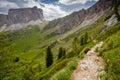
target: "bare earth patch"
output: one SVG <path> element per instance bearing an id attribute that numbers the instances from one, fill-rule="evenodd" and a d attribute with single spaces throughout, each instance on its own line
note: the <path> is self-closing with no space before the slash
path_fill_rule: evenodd
<path id="1" fill-rule="evenodd" d="M 92 48 L 91 49 L 91 50 L 87 52 L 87 53 L 83 59 L 84 60 L 80 60 L 80 62 L 79 62 L 77 67 L 75 71 L 73 73 L 71 77 L 72 80 L 100 80 L 100 78 L 98 76 L 99 73 L 104 72 L 104 64 L 105 64 L 103 59 L 97 55 L 99 54 L 95 52 L 96 48 L 100 48 L 102 46 L 103 42 L 101 42 L 99 43 Z"/>

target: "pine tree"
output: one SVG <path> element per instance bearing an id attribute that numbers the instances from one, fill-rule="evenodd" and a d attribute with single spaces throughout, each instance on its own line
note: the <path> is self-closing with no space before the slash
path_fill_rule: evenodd
<path id="1" fill-rule="evenodd" d="M 59 49 L 58 59 L 60 59 L 65 56 L 65 49 L 61 47 Z"/>
<path id="2" fill-rule="evenodd" d="M 53 55 L 52 54 L 51 49 L 48 45 L 46 53 L 46 66 L 47 68 L 53 64 Z"/>
<path id="3" fill-rule="evenodd" d="M 75 37 L 72 44 L 73 48 L 73 50 L 77 50 L 78 43 L 78 39 L 79 38 Z"/>
<path id="4" fill-rule="evenodd" d="M 58 58 L 59 60 L 62 56 L 62 47 L 60 47 L 59 50 Z"/>
<path id="5" fill-rule="evenodd" d="M 66 51 L 63 47 L 63 49 L 62 53 L 63 51 L 62 55 L 64 58 Z"/>
<path id="6" fill-rule="evenodd" d="M 81 36 L 80 43 L 81 46 L 84 45 L 84 38 L 82 37 Z"/>
<path id="7" fill-rule="evenodd" d="M 75 54 L 79 54 L 80 48 L 80 43 L 78 38 L 76 37 L 73 41 L 72 45 L 73 49 L 73 51 Z"/>
<path id="8" fill-rule="evenodd" d="M 84 44 L 87 44 L 88 40 L 88 33 L 86 32 L 84 36 Z"/>

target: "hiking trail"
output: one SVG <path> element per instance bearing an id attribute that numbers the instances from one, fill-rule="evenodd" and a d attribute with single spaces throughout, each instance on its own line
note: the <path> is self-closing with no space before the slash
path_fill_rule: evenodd
<path id="1" fill-rule="evenodd" d="M 86 53 L 88 54 L 85 54 L 84 58 L 78 62 L 78 66 L 77 67 L 74 71 L 71 77 L 72 80 L 100 80 L 99 76 L 98 78 L 99 73 L 105 72 L 104 69 L 105 62 L 104 61 L 99 55 L 98 57 L 98 53 L 95 52 L 96 49 L 101 47 L 103 43 L 104 42 L 101 42 L 99 43 L 92 48 Z"/>

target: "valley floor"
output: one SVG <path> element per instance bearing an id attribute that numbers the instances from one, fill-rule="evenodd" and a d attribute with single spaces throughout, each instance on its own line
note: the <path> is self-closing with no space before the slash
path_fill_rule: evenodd
<path id="1" fill-rule="evenodd" d="M 96 49 L 101 47 L 103 43 L 104 42 L 101 42 L 99 43 L 92 48 L 91 49 L 91 50 L 87 52 L 87 53 L 83 59 L 84 60 L 80 60 L 80 62 L 79 62 L 77 67 L 75 71 L 73 73 L 71 79 L 74 80 L 100 80 L 98 76 L 99 76 L 100 73 L 104 72 L 104 64 L 105 64 L 103 59 L 97 55 L 97 53 L 95 51 Z"/>

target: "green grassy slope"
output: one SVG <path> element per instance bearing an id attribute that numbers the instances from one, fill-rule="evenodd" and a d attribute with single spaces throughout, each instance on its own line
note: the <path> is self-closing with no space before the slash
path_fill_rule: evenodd
<path id="1" fill-rule="evenodd" d="M 71 75 L 73 70 L 75 69 L 77 61 L 75 61 L 79 59 L 79 58 L 77 54 L 72 53 L 72 44 L 73 40 L 75 37 L 76 36 L 72 36 L 69 40 L 67 40 L 68 36 L 66 39 L 62 40 L 61 37 L 63 36 L 59 35 L 51 37 L 48 38 L 48 32 L 42 32 L 39 28 L 38 26 L 30 26 L 27 28 L 22 30 L 18 30 L 13 32 L 7 32 L 7 37 L 8 37 L 10 41 L 9 41 L 13 48 L 10 52 L 14 54 L 15 56 L 10 58 L 14 59 L 19 58 L 19 62 L 17 62 L 17 64 L 19 67 L 20 68 L 16 67 L 15 70 L 15 72 L 20 71 L 20 76 L 11 72 L 11 75 L 10 80 L 13 74 L 17 76 L 15 78 L 19 77 L 24 79 L 28 77 L 33 80 L 34 79 L 36 80 L 40 78 L 41 76 L 44 79 L 50 79 L 48 78 L 55 79 L 58 77 L 60 78 L 63 76 L 59 77 L 58 73 L 59 74 L 61 74 L 63 70 L 66 72 L 70 72 L 65 74 L 69 76 L 64 76 L 65 79 L 68 78 L 66 79 L 70 78 Z M 46 48 L 49 44 L 52 48 L 53 46 L 52 50 L 54 59 L 54 63 L 50 68 L 46 68 L 45 64 L 46 64 L 45 58 L 46 52 Z M 60 60 L 57 60 L 58 53 L 58 49 L 61 47 L 64 47 L 66 50 L 66 54 L 64 58 Z M 58 42 L 56 43 L 58 44 L 54 45 L 56 41 Z M 84 45 L 82 49 L 85 47 Z M 74 67 L 73 68 L 73 69 L 70 68 Z M 50 76 L 53 75 L 55 76 Z M 75 33 L 74 35 L 76 35 Z M 72 57 L 71 55 L 72 54 Z M 32 77 L 29 77 L 30 76 Z"/>
<path id="2" fill-rule="evenodd" d="M 110 36 L 105 39 L 105 42 L 103 46 L 101 52 L 100 50 L 100 55 L 105 59 L 106 63 L 105 69 L 107 73 L 107 75 L 105 77 L 106 79 L 111 80 L 119 80 L 120 78 L 119 74 L 120 76 L 120 36 L 119 38 L 120 33 L 120 29 L 117 29 L 120 27 L 120 23 L 118 23 L 118 24 L 114 26 L 114 27 L 109 30 L 108 29 L 108 33 L 110 31 L 112 31 Z M 108 36 L 107 33 L 107 31 L 105 35 Z M 115 33 L 112 33 L 113 32 Z"/>

